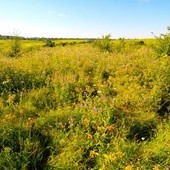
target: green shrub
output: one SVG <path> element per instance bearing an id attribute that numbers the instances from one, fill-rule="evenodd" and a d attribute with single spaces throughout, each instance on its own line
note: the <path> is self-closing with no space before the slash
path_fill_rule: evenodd
<path id="1" fill-rule="evenodd" d="M 21 53 L 21 38 L 17 35 L 15 35 L 12 40 L 12 43 L 10 49 L 9 57 L 16 57 L 20 55 Z"/>
<path id="2" fill-rule="evenodd" d="M 144 41 L 142 40 L 138 41 L 134 44 L 141 46 L 146 45 Z"/>
<path id="3" fill-rule="evenodd" d="M 166 55 L 170 56 L 170 27 L 167 27 L 168 32 L 165 34 L 161 34 L 160 37 L 154 36 L 157 38 L 158 42 L 158 46 L 156 47 L 156 51 L 159 57 L 160 56 Z"/>
<path id="4" fill-rule="evenodd" d="M 104 36 L 102 36 L 102 38 L 95 41 L 95 45 L 102 51 L 105 51 L 112 52 L 112 49 L 111 36 L 112 35 L 108 34 Z"/>
<path id="5" fill-rule="evenodd" d="M 55 47 L 55 42 L 50 40 L 47 40 L 45 44 L 45 47 Z"/>
<path id="6" fill-rule="evenodd" d="M 60 44 L 61 46 L 65 46 L 68 45 L 68 42 L 61 42 Z"/>

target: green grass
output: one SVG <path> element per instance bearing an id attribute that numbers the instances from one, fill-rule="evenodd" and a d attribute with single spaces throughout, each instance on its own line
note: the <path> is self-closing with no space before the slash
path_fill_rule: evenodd
<path id="1" fill-rule="evenodd" d="M 147 169 L 160 170 L 168 169 L 170 165 L 170 123 L 169 119 L 170 101 L 170 61 L 167 55 L 159 57 L 152 46 L 157 44 L 155 40 L 119 40 L 112 41 L 112 52 L 101 51 L 91 43 L 84 43 L 70 44 L 65 46 L 59 45 L 52 48 L 47 47 L 43 47 L 44 42 L 29 41 L 27 40 L 22 41 L 22 54 L 18 57 L 8 58 L 8 52 L 10 41 L 6 40 L 1 40 L 0 59 L 0 150 L 0 169 L 4 170 L 23 169 L 51 169 L 62 170 L 77 169 L 81 170 L 90 169 L 111 170 L 109 169 L 143 170 Z M 137 42 L 144 41 L 144 45 Z"/>

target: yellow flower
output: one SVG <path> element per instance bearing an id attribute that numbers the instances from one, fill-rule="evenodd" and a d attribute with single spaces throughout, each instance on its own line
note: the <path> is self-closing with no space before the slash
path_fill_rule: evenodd
<path id="1" fill-rule="evenodd" d="M 90 158 L 95 158 L 98 154 L 98 153 L 92 150 L 91 152 L 90 150 Z"/>
<path id="2" fill-rule="evenodd" d="M 125 170 L 133 170 L 133 166 L 129 164 L 125 167 Z"/>
<path id="3" fill-rule="evenodd" d="M 12 104 L 14 102 L 16 95 L 14 94 L 12 95 L 10 95 L 7 101 L 8 104 Z"/>

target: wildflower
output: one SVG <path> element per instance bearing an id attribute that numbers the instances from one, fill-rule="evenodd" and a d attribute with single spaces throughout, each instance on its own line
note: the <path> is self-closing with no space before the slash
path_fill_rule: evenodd
<path id="1" fill-rule="evenodd" d="M 101 94 L 101 91 L 99 90 L 96 92 L 99 94 Z"/>
<path id="2" fill-rule="evenodd" d="M 141 140 L 144 141 L 145 139 L 145 137 L 142 137 Z"/>
<path id="3" fill-rule="evenodd" d="M 91 158 L 95 158 L 98 154 L 98 153 L 92 150 L 91 152 L 90 150 L 90 156 Z"/>
<path id="4" fill-rule="evenodd" d="M 70 126 L 73 126 L 74 125 L 73 120 L 74 119 L 70 116 L 68 120 Z"/>
<path id="5" fill-rule="evenodd" d="M 10 95 L 7 101 L 8 104 L 12 104 L 14 102 L 16 95 L 14 94 L 12 95 Z"/>
<path id="6" fill-rule="evenodd" d="M 93 139 L 93 136 L 91 134 L 87 134 L 87 139 Z"/>
<path id="7" fill-rule="evenodd" d="M 133 169 L 132 165 L 128 164 L 125 168 L 125 170 L 132 170 Z"/>
<path id="8" fill-rule="evenodd" d="M 3 81 L 2 84 L 5 84 L 3 85 L 10 83 L 10 80 L 5 80 L 7 81 Z"/>

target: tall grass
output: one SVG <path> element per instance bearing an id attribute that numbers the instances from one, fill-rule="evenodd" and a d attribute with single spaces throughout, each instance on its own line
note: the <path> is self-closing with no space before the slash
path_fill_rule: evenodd
<path id="1" fill-rule="evenodd" d="M 170 124 L 169 120 L 170 100 L 169 91 L 170 93 L 170 61 L 168 55 L 163 55 L 159 57 L 147 42 L 142 44 L 124 40 L 119 43 L 114 48 L 120 47 L 121 50 L 107 52 L 103 51 L 89 43 L 63 46 L 55 46 L 54 48 L 42 47 L 36 50 L 31 50 L 16 58 L 9 58 L 3 55 L 0 59 L 0 149 L 0 169 L 90 169 L 99 169 L 103 170 L 112 169 L 168 169 L 170 164 L 170 151 L 169 138 Z"/>

